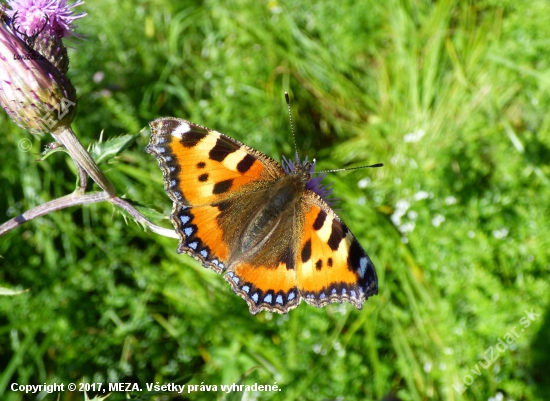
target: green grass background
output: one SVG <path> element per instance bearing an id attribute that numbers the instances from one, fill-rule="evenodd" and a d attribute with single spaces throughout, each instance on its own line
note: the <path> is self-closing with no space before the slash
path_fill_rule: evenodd
<path id="1" fill-rule="evenodd" d="M 157 395 L 151 399 L 241 400 L 550 400 L 549 216 L 550 182 L 550 3 L 544 0 L 340 1 L 245 1 L 91 0 L 79 9 L 90 14 L 78 22 L 78 31 L 88 38 L 71 49 L 70 77 L 80 97 L 73 127 L 86 147 L 97 141 L 102 130 L 106 138 L 127 134 L 137 134 L 136 142 L 102 168 L 126 198 L 168 216 L 171 207 L 156 160 L 145 152 L 148 121 L 161 116 L 182 117 L 228 134 L 277 159 L 294 153 L 283 92 L 290 91 L 300 154 L 317 158 L 320 170 L 384 162 L 385 168 L 330 174 L 340 201 L 339 212 L 373 260 L 379 276 L 379 295 L 369 300 L 360 312 L 348 304 L 317 309 L 304 304 L 287 315 L 262 313 L 251 317 L 244 301 L 233 293 L 223 278 L 175 251 L 178 241 L 149 233 L 106 203 L 63 210 L 29 222 L 0 238 L 0 287 L 31 290 L 23 295 L 0 297 L 0 398 L 4 400 L 57 400 L 57 394 L 26 395 L 9 391 L 10 383 L 135 382 L 145 389 L 145 383 L 232 384 L 277 384 L 283 391 L 255 393 L 194 392 L 179 398 L 173 394 Z M 71 159 L 60 152 L 39 163 L 37 154 L 52 138 L 36 139 L 0 114 L 0 222 L 74 190 L 76 180 Z M 514 328 L 520 335 L 489 368 L 472 373 L 489 349 Z M 519 321 L 530 310 L 540 315 L 522 332 Z M 475 382 L 461 395 L 455 389 L 469 373 Z M 19 151 L 18 142 L 25 137 L 33 142 L 32 152 Z M 83 400 L 83 393 L 64 392 L 60 400 Z M 130 398 L 149 399 L 149 395 L 133 393 Z M 99 71 L 105 75 L 99 83 L 92 78 Z M 119 392 L 109 400 L 126 399 Z"/>

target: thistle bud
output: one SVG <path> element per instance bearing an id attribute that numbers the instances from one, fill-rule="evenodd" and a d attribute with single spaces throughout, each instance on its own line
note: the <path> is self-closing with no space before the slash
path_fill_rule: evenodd
<path id="1" fill-rule="evenodd" d="M 51 132 L 60 125 L 70 126 L 76 111 L 76 91 L 68 78 L 42 55 L 33 49 L 24 41 L 18 37 L 6 22 L 0 20 L 0 103 L 16 124 L 22 128 L 42 136 L 44 132 Z"/>

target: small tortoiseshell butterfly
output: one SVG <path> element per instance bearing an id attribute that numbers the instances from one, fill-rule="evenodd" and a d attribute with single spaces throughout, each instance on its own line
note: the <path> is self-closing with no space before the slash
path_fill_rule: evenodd
<path id="1" fill-rule="evenodd" d="M 180 238 L 178 252 L 191 255 L 205 266 L 224 275 L 234 291 L 246 300 L 253 315 L 263 310 L 285 313 L 298 306 L 302 299 L 312 306 L 322 307 L 330 303 L 348 301 L 361 310 L 364 300 L 378 292 L 377 277 L 373 264 L 354 236 L 322 197 L 331 193 L 327 187 L 320 184 L 323 176 L 312 178 L 315 162 L 292 163 L 285 159 L 284 167 L 268 156 L 220 133 L 182 119 L 172 118 L 160 118 L 150 123 L 152 134 L 146 151 L 157 158 L 164 177 L 165 189 L 174 203 L 171 219 Z"/>

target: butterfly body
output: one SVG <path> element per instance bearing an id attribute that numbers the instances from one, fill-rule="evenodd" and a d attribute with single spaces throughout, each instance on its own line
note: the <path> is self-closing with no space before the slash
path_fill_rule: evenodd
<path id="1" fill-rule="evenodd" d="M 290 163 L 285 169 L 273 159 L 227 136 L 185 120 L 173 118 L 162 118 L 151 122 L 152 135 L 147 151 L 157 157 L 164 176 L 165 189 L 174 203 L 171 219 L 180 238 L 178 252 L 190 254 L 205 266 L 225 275 L 233 290 L 247 301 L 252 315 L 262 310 L 285 313 L 299 305 L 302 299 L 312 305 L 320 307 L 332 302 L 349 301 L 359 309 L 368 297 L 377 293 L 377 277 L 372 262 L 349 230 L 317 192 L 324 193 L 312 185 L 313 164 L 309 163 Z"/>

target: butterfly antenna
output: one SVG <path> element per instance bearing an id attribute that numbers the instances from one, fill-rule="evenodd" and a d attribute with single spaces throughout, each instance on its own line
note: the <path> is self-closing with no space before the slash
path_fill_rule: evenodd
<path id="1" fill-rule="evenodd" d="M 315 174 L 324 173 L 334 172 L 343 171 L 353 170 L 365 168 L 375 168 L 382 167 L 385 165 L 382 163 L 378 163 L 373 165 L 354 167 L 348 168 L 344 168 L 331 170 L 327 170 L 315 172 Z"/>
<path id="2" fill-rule="evenodd" d="M 300 165 L 300 160 L 297 148 L 295 133 L 292 118 L 290 103 L 290 100 L 288 92 L 285 92 L 285 98 L 287 105 L 289 116 L 290 123 L 295 149 L 296 160 Z"/>

